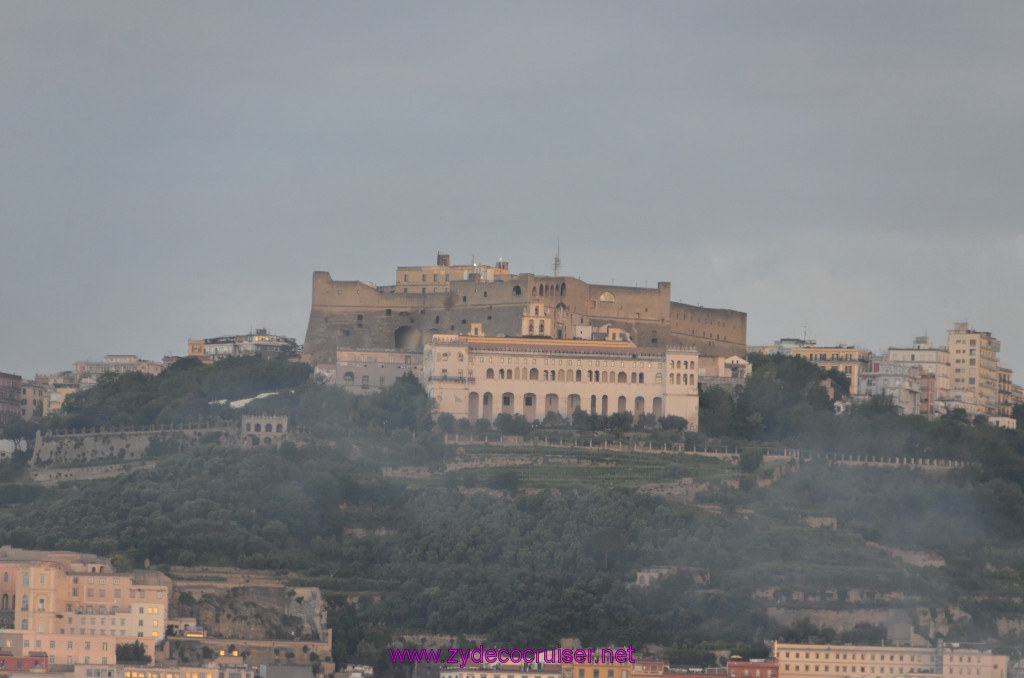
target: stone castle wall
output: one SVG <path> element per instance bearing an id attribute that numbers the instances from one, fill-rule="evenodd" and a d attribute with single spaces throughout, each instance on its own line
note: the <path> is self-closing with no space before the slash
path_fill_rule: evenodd
<path id="1" fill-rule="evenodd" d="M 195 447 L 208 434 L 218 434 L 220 444 L 253 447 L 263 444 L 280 444 L 283 440 L 293 438 L 289 430 L 287 417 L 270 415 L 246 415 L 239 421 L 185 425 L 145 426 L 77 431 L 37 432 L 32 458 L 33 466 L 79 466 L 103 461 L 128 462 L 144 459 L 151 443 L 172 442 L 182 448 Z M 55 480 L 63 479 L 57 474 L 40 474 L 41 478 Z M 263 431 L 255 432 L 255 424 L 259 424 Z M 110 477 L 109 473 L 94 477 Z M 88 472 L 81 477 L 89 477 Z"/>
<path id="2" fill-rule="evenodd" d="M 172 429 L 168 427 L 139 427 L 135 428 L 58 433 L 38 433 L 32 459 L 34 464 L 81 464 L 110 459 L 129 461 L 142 459 L 152 440 L 173 439 L 187 446 L 195 445 L 201 436 L 212 431 L 229 432 L 227 427 Z"/>
<path id="3" fill-rule="evenodd" d="M 326 271 L 313 273 L 312 305 L 305 340 L 303 359 L 313 364 L 334 364 L 337 347 L 421 349 L 434 333 L 469 333 L 472 323 L 481 323 L 486 336 L 521 336 L 523 310 L 529 302 L 542 302 L 548 309 L 557 309 L 580 322 L 597 327 L 607 323 L 627 331 L 639 346 L 696 346 L 702 356 L 744 355 L 746 350 L 746 314 L 735 310 L 703 308 L 671 301 L 670 283 L 659 283 L 656 288 L 593 285 L 572 277 L 537 276 L 526 273 L 505 281 L 451 281 L 448 292 L 432 292 L 434 283 L 379 287 L 359 281 L 334 281 Z"/>

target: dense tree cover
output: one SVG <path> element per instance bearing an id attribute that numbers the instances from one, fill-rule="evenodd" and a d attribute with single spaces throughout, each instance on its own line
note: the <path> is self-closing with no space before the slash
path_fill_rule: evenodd
<path id="1" fill-rule="evenodd" d="M 257 400 L 247 405 L 246 412 L 287 414 L 293 425 L 310 429 L 317 437 L 332 438 L 343 436 L 353 428 L 375 431 L 384 435 L 397 429 L 406 429 L 412 431 L 425 431 L 433 428 L 433 403 L 413 374 L 406 374 L 385 390 L 367 395 L 355 395 L 340 388 L 312 383 L 285 391 L 276 396 Z"/>
<path id="2" fill-rule="evenodd" d="M 118 664 L 150 664 L 152 659 L 146 652 L 145 646 L 139 640 L 132 643 L 117 644 L 115 651 L 116 655 L 116 660 Z"/>
<path id="3" fill-rule="evenodd" d="M 880 469 L 850 469 L 809 462 L 791 469 L 774 485 L 743 490 L 717 485 L 721 515 L 632 491 L 605 486 L 525 493 L 514 469 L 496 469 L 486 482 L 499 493 L 466 493 L 454 488 L 418 489 L 380 480 L 379 467 L 408 456 L 425 455 L 433 434 L 398 431 L 383 439 L 375 460 L 349 442 L 240 451 L 211 444 L 160 458 L 156 467 L 124 477 L 44 491 L 0 512 L 0 542 L 26 547 L 78 550 L 116 556 L 122 564 L 224 564 L 295 571 L 333 597 L 337 659 L 371 661 L 397 630 L 486 635 L 500 643 L 550 643 L 574 634 L 590 645 L 660 642 L 681 658 L 703 656 L 710 642 L 721 649 L 743 643 L 753 646 L 783 633 L 750 598 L 756 589 L 775 587 L 776 592 L 856 588 L 903 592 L 932 605 L 972 605 L 983 625 L 995 616 L 991 607 L 1012 582 L 991 567 L 1024 572 L 1024 546 L 1018 536 L 1020 503 L 1010 485 L 973 480 L 965 473 L 948 478 Z M 868 542 L 933 549 L 947 555 L 951 565 L 942 573 L 908 568 Z M 679 568 L 646 588 L 632 587 L 637 570 L 664 564 Z M 842 530 L 817 530 L 800 524 L 800 515 L 835 515 Z M 365 598 L 356 609 L 344 600 L 352 592 L 375 592 L 381 599 Z"/>
<path id="4" fill-rule="evenodd" d="M 224 399 L 240 399 L 305 383 L 312 371 L 308 364 L 276 360 L 264 360 L 256 357 L 227 358 L 210 365 L 203 365 L 197 358 L 187 358 L 177 361 L 156 377 L 133 372 L 120 375 L 108 374 L 100 376 L 95 387 L 67 395 L 60 414 L 47 417 L 41 424 L 47 429 L 72 429 L 177 423 L 217 416 L 230 416 L 227 408 L 210 403 Z"/>

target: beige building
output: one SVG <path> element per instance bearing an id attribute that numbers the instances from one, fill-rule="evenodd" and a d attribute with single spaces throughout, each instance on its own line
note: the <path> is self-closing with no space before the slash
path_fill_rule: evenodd
<path id="1" fill-rule="evenodd" d="M 64 552 L 30 551 L 4 546 L 0 548 L 0 621 L 6 618 L 14 629 L 0 632 L 0 650 L 41 651 L 47 653 L 51 664 L 115 664 L 117 644 L 141 642 L 152 657 L 155 644 L 164 638 L 171 581 L 161 573 L 140 571 L 129 573 L 114 571 L 109 560 L 93 555 Z"/>
<path id="2" fill-rule="evenodd" d="M 83 664 L 76 665 L 68 678 L 255 678 L 257 674 L 253 667 L 241 664 L 236 657 L 233 664 L 219 664 L 212 662 L 203 667 L 189 666 L 141 666 L 125 665 L 113 666 L 98 664 L 87 665 Z"/>
<path id="3" fill-rule="evenodd" d="M 951 371 L 950 354 L 947 347 L 932 347 L 927 336 L 916 337 L 913 346 L 908 348 L 894 347 L 889 348 L 887 354 L 887 363 L 908 367 L 919 367 L 922 373 L 922 386 L 920 402 L 920 414 L 927 416 L 939 416 L 946 412 L 946 404 L 951 398 Z M 934 379 L 929 379 L 924 375 L 934 375 Z"/>
<path id="4" fill-rule="evenodd" d="M 1011 416 L 1013 407 L 1016 403 L 1014 393 L 1014 386 L 1012 381 L 1013 375 L 1013 371 L 1008 367 L 1003 365 L 999 365 L 998 370 L 998 409 L 997 416 L 1006 417 Z"/>
<path id="5" fill-rule="evenodd" d="M 225 336 L 203 339 L 188 339 L 188 357 L 193 357 L 207 363 L 232 357 L 257 356 L 263 358 L 292 358 L 298 356 L 299 350 L 295 339 L 268 333 L 266 329 L 258 329 L 247 334 Z"/>
<path id="6" fill-rule="evenodd" d="M 922 392 L 927 388 L 922 377 L 922 370 L 919 365 L 893 364 L 883 356 L 871 356 L 865 368 L 861 373 L 859 396 L 883 396 L 889 398 L 902 415 L 922 415 Z"/>
<path id="7" fill-rule="evenodd" d="M 49 401 L 49 391 L 47 385 L 32 381 L 23 381 L 21 387 L 21 417 L 26 420 L 42 418 L 46 414 Z"/>
<path id="8" fill-rule="evenodd" d="M 656 416 L 674 415 L 686 418 L 691 429 L 696 430 L 698 413 L 697 368 L 698 355 L 696 348 L 665 348 L 639 347 L 628 341 L 435 335 L 424 350 L 423 376 L 428 394 L 436 400 L 438 410 L 461 418 L 493 420 L 498 414 L 522 415 L 529 421 L 543 419 L 549 411 L 570 418 L 576 407 L 594 414 L 609 415 L 617 412 L 650 413 Z"/>
<path id="9" fill-rule="evenodd" d="M 477 663 L 469 662 L 464 667 L 454 666 L 440 671 L 441 678 L 562 678 L 562 671 L 559 663 L 521 662 L 495 662 L 491 663 L 481 662 Z M 489 647 L 487 651 L 497 652 Z M 508 654 L 509 650 L 503 650 L 504 654 Z M 556 656 L 554 652 L 550 652 L 551 656 Z"/>
<path id="10" fill-rule="evenodd" d="M 850 382 L 850 394 L 856 394 L 860 392 L 860 375 L 867 365 L 867 361 L 871 354 L 868 350 L 846 345 L 841 345 L 830 347 L 818 346 L 813 342 L 805 342 L 804 346 L 793 347 L 789 354 L 795 356 L 800 356 L 826 370 L 835 369 L 849 378 Z"/>
<path id="11" fill-rule="evenodd" d="M 415 292 L 426 293 L 446 293 L 450 291 L 451 281 L 460 281 L 477 280 L 481 282 L 490 282 L 513 279 L 508 262 L 500 261 L 494 266 L 477 263 L 475 259 L 471 264 L 451 265 L 450 255 L 438 253 L 436 266 L 402 266 L 397 268 L 395 280 L 396 287 L 401 289 L 403 293 Z"/>
<path id="12" fill-rule="evenodd" d="M 952 372 L 952 398 L 972 416 L 979 414 L 997 416 L 1001 414 L 998 354 L 1001 343 L 988 332 L 982 332 L 971 329 L 967 322 L 959 322 L 947 333 Z"/>
<path id="13" fill-rule="evenodd" d="M 779 665 L 779 678 L 872 678 L 895 677 L 930 678 L 1006 678 L 1008 657 L 994 654 L 990 651 L 961 648 L 954 644 L 945 644 L 935 648 L 923 648 L 880 646 L 786 644 L 775 642 L 774 655 Z"/>
<path id="14" fill-rule="evenodd" d="M 382 390 L 390 386 L 405 374 L 411 373 L 422 382 L 422 372 L 423 352 L 393 349 L 358 349 L 338 348 L 334 383 L 354 393 L 370 393 Z"/>
<path id="15" fill-rule="evenodd" d="M 94 386 L 99 375 L 111 373 L 120 375 L 132 372 L 138 372 L 155 376 L 164 370 L 164 364 L 141 359 L 134 355 L 108 355 L 100 362 L 83 361 L 75 363 L 74 377 L 76 382 L 84 386 Z"/>
<path id="16" fill-rule="evenodd" d="M 21 391 L 23 380 L 21 376 L 7 373 L 0 373 L 0 428 L 21 417 Z"/>

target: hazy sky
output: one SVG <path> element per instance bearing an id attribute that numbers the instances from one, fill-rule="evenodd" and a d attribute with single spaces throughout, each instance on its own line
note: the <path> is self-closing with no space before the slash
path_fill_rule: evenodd
<path id="1" fill-rule="evenodd" d="M 1024 2 L 1008 2 L 386 2 L 9 2 L 0 3 L 0 238 L 3 255 L 0 369 L 30 376 L 110 353 L 133 353 L 149 359 L 186 352 L 186 340 L 261 328 L 304 339 L 313 270 L 327 270 L 336 278 L 390 283 L 397 265 L 431 263 L 440 249 L 456 262 L 509 260 L 514 271 L 550 272 L 558 238 L 565 272 L 592 282 L 650 285 L 669 280 L 676 300 L 747 311 L 750 344 L 794 335 L 883 349 L 927 332 L 941 345 L 952 322 L 962 319 L 1001 338 L 1003 362 L 1024 371 L 1024 226 Z"/>

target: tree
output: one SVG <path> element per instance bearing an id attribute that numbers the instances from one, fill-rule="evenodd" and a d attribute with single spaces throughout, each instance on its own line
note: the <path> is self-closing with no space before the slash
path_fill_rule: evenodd
<path id="1" fill-rule="evenodd" d="M 573 429 L 579 431 L 589 431 L 594 429 L 593 421 L 591 416 L 579 407 L 576 407 L 572 414 L 571 420 Z"/>
<path id="2" fill-rule="evenodd" d="M 745 473 L 751 473 L 758 469 L 762 462 L 764 454 L 763 450 L 757 449 L 745 449 L 740 452 L 739 459 L 739 469 Z"/>
<path id="3" fill-rule="evenodd" d="M 152 659 L 146 652 L 146 647 L 139 640 L 132 643 L 118 644 L 115 651 L 116 657 L 117 664 L 147 664 L 151 663 Z"/>
<path id="4" fill-rule="evenodd" d="M 971 423 L 970 418 L 965 408 L 955 408 L 941 418 L 965 424 Z"/>
<path id="5" fill-rule="evenodd" d="M 727 435 L 732 425 L 735 412 L 735 405 L 729 392 L 719 387 L 715 387 L 702 391 L 699 397 L 699 426 L 702 432 L 712 436 L 720 436 Z"/>
<path id="6" fill-rule="evenodd" d="M 663 430 L 686 431 L 689 422 L 684 417 L 673 415 L 667 415 L 658 419 L 659 424 Z"/>
<path id="7" fill-rule="evenodd" d="M 456 424 L 455 417 L 449 413 L 440 413 L 437 417 L 437 424 L 443 433 L 450 433 L 454 432 Z"/>
<path id="8" fill-rule="evenodd" d="M 24 451 L 23 446 L 23 441 L 30 441 L 34 440 L 36 432 L 39 427 L 37 423 L 20 419 L 14 419 L 5 426 L 0 434 L 0 438 L 14 441 L 14 449 L 18 452 Z"/>

